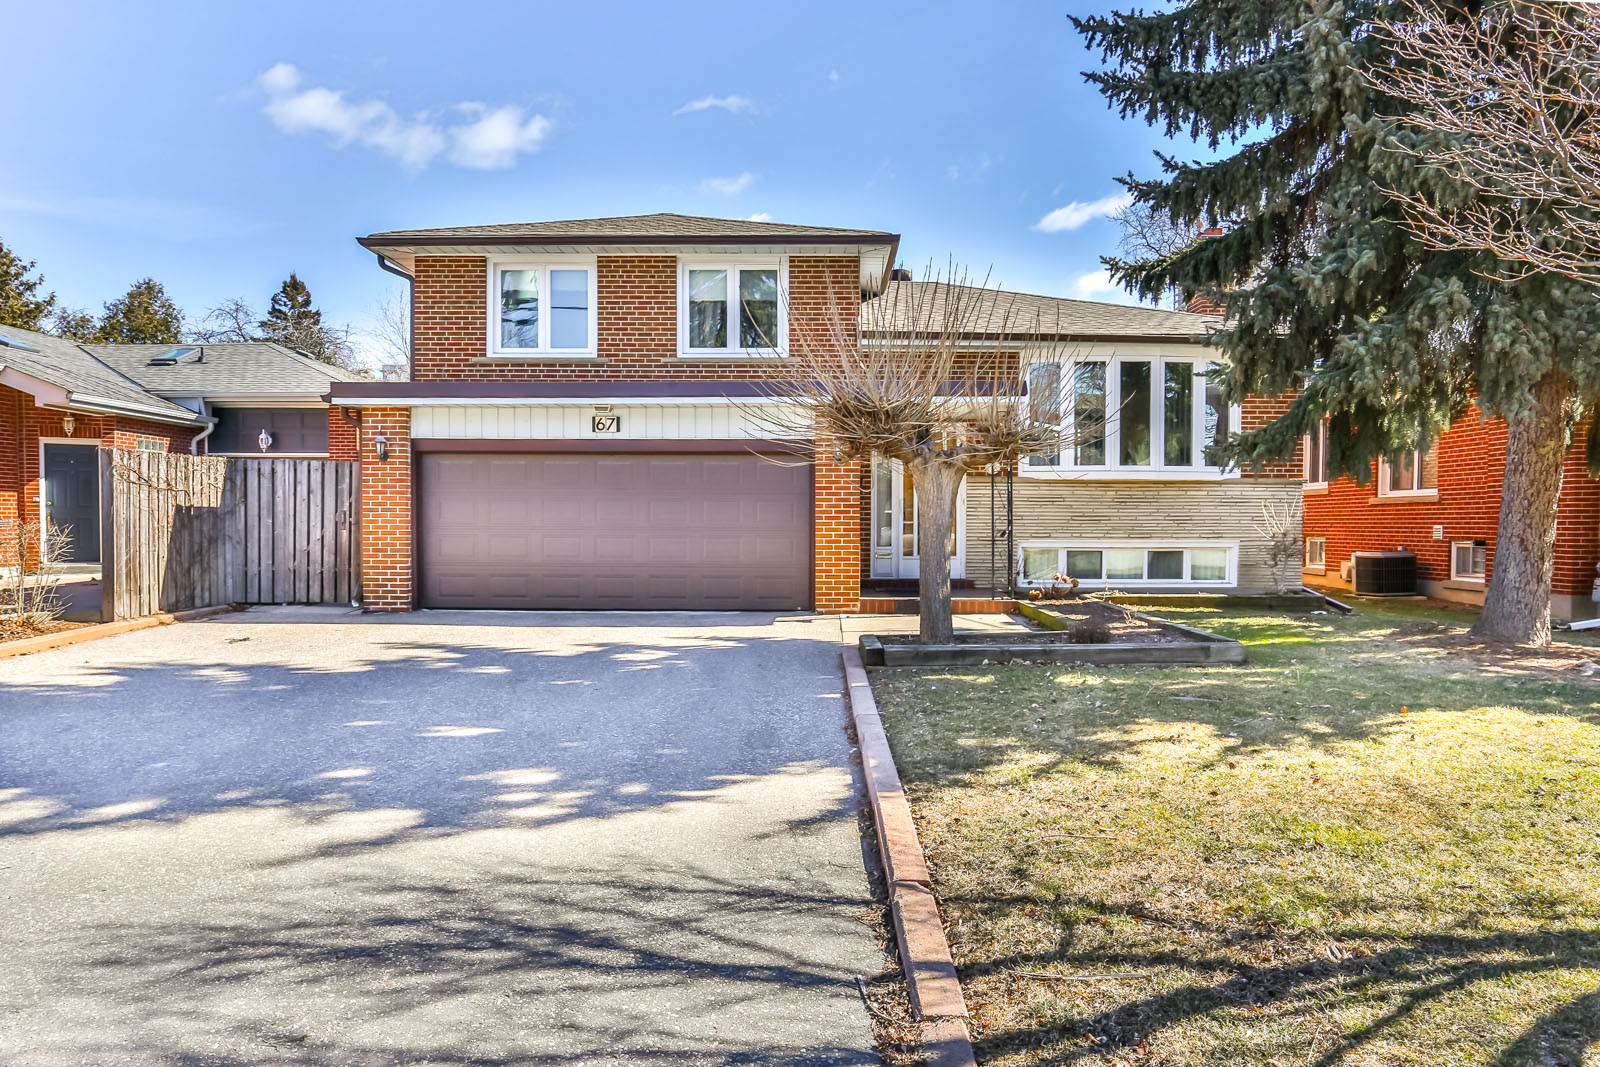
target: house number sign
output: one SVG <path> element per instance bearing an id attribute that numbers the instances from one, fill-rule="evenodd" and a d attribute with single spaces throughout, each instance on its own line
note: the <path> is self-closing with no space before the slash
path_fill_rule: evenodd
<path id="1" fill-rule="evenodd" d="M 592 432 L 596 434 L 620 434 L 620 416 L 613 414 L 597 414 L 592 416 Z"/>

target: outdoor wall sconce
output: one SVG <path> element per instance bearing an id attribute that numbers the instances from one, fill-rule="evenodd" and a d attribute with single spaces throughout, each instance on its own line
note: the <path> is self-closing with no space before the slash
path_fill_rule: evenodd
<path id="1" fill-rule="evenodd" d="M 389 457 L 389 443 L 386 437 L 380 434 L 374 438 L 373 442 L 376 456 L 379 462 L 386 462 Z"/>
<path id="2" fill-rule="evenodd" d="M 62 427 L 64 435 L 69 437 L 73 434 L 75 427 L 75 417 L 69 414 L 64 416 L 62 420 Z"/>
<path id="3" fill-rule="evenodd" d="M 262 429 L 258 436 L 257 440 L 260 450 L 264 453 L 269 450 L 273 442 L 273 437 L 266 429 Z"/>

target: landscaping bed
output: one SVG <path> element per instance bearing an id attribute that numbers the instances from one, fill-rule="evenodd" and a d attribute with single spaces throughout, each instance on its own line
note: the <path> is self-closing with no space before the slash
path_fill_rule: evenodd
<path id="1" fill-rule="evenodd" d="M 1419 613 L 1399 605 L 1344 615 L 1278 617 L 1219 610 L 1183 613 L 1185 621 L 1244 642 L 1251 663 L 1229 670 L 1036 666 L 872 671 L 873 687 L 918 826 L 969 1009 L 981 1063 L 1088 1063 L 1178 1067 L 1447 1064 L 1457 1067 L 1577 1067 L 1590 1063 L 1600 1028 L 1600 740 L 1600 686 L 1571 672 L 1510 675 L 1462 654 L 1448 643 L 1416 643 Z"/>
<path id="2" fill-rule="evenodd" d="M 92 623 L 61 620 L 55 620 L 43 623 L 27 622 L 14 619 L 0 619 L 0 642 L 12 641 L 42 636 L 80 628 Z"/>
<path id="3" fill-rule="evenodd" d="M 1015 608 L 1035 625 L 1032 630 L 1006 633 L 958 634 L 951 643 L 927 644 L 908 634 L 862 636 L 859 643 L 863 661 L 869 666 L 941 666 L 998 663 L 1166 664 L 1243 663 L 1243 647 L 1233 640 L 1093 599 L 1079 598 L 1042 604 L 1018 602 Z"/>

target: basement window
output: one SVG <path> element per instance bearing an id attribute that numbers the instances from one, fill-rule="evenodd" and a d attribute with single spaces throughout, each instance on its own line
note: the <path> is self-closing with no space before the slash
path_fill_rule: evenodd
<path id="1" fill-rule="evenodd" d="M 1325 572 L 1325 537 L 1310 537 L 1305 539 L 1303 557 L 1303 569 L 1318 572 Z"/>
<path id="2" fill-rule="evenodd" d="M 1234 585 L 1235 544 L 1066 544 L 1048 544 L 1025 544 L 1020 548 L 1021 580 L 1024 587 L 1053 585 L 1058 574 L 1067 579 L 1075 578 L 1087 589 L 1195 585 Z"/>
<path id="3" fill-rule="evenodd" d="M 1456 581 L 1475 582 L 1484 582 L 1486 578 L 1486 543 L 1482 540 L 1453 542 L 1451 556 L 1451 578 Z"/>

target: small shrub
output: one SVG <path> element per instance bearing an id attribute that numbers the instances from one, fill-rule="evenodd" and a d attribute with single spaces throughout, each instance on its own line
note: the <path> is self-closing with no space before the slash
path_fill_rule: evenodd
<path id="1" fill-rule="evenodd" d="M 1111 629 L 1106 623 L 1096 620 L 1085 620 L 1074 624 L 1067 632 L 1071 643 L 1090 644 L 1108 643 L 1111 639 Z"/>

